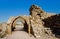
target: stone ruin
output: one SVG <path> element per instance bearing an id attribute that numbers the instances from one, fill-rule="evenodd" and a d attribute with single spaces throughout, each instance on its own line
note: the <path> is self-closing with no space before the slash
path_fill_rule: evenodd
<path id="1" fill-rule="evenodd" d="M 30 25 L 32 26 L 34 35 L 37 39 L 41 38 L 42 39 L 55 39 L 54 36 L 56 35 L 53 34 L 51 29 L 49 28 L 51 27 L 46 27 L 44 26 L 49 25 L 48 23 L 47 25 L 48 21 L 46 24 L 45 20 L 46 22 L 47 20 L 44 19 L 49 19 L 47 18 L 55 15 L 55 14 L 52 15 L 48 14 L 42 10 L 42 9 L 37 6 L 33 5 L 32 7 L 31 5 L 30 12 L 30 16 L 31 14 L 30 21 Z M 49 23 L 51 24 L 53 22 Z M 52 20 L 48 20 L 50 21 Z"/>
<path id="2" fill-rule="evenodd" d="M 13 33 L 11 32 L 14 31 L 15 25 L 17 19 L 20 19 L 24 26 L 24 30 L 28 32 L 30 34 L 31 34 L 37 39 L 41 38 L 42 39 L 56 39 L 60 38 L 60 17 L 59 19 L 60 15 L 60 14 L 53 14 L 47 13 L 44 11 L 39 7 L 35 5 L 32 5 L 29 10 L 30 11 L 30 15 L 28 16 L 22 16 L 10 17 L 8 21 L 7 22 L 7 28 L 6 32 L 9 34 Z"/>

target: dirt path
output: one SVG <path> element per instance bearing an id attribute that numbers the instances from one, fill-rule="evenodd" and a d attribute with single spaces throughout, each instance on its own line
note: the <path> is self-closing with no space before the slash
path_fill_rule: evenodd
<path id="1" fill-rule="evenodd" d="M 5 39 L 36 39 L 32 36 L 31 38 L 26 32 L 22 31 L 17 31 L 13 32 L 13 34 L 6 37 Z"/>
<path id="2" fill-rule="evenodd" d="M 21 29 L 23 28 L 16 27 L 15 31 L 10 35 L 9 35 L 2 39 L 35 39 L 32 35 L 30 38 L 30 35 L 26 32 Z"/>

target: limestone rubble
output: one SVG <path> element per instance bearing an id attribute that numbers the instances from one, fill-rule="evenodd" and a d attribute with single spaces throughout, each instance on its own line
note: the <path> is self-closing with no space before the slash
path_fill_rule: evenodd
<path id="1" fill-rule="evenodd" d="M 41 8 L 38 7 L 39 6 L 33 5 L 30 7 L 30 14 L 31 16 L 30 16 L 30 22 L 32 23 L 30 24 L 32 26 L 34 34 L 35 37 L 38 38 L 38 39 L 41 38 L 41 39 L 57 39 L 55 38 L 55 34 L 54 35 L 52 31 L 53 29 L 50 28 L 54 28 L 52 25 L 55 25 L 52 23 L 54 21 L 54 22 L 60 20 L 59 18 L 58 20 L 53 20 L 55 18 L 55 14 L 48 14 L 41 9 Z M 48 25 L 49 27 L 46 27 Z M 49 26 L 51 25 L 52 27 Z M 52 16 L 54 16 L 53 18 Z M 57 23 L 59 25 L 58 22 Z M 56 27 L 58 27 L 57 25 Z M 56 19 L 57 19 L 57 16 Z M 49 19 L 49 18 L 51 18 Z M 51 20 L 50 20 L 51 19 Z M 51 23 L 50 22 L 51 22 Z M 49 24 L 48 24 L 49 23 Z M 52 25 L 51 24 L 52 24 Z M 57 31 L 58 31 L 58 30 Z"/>

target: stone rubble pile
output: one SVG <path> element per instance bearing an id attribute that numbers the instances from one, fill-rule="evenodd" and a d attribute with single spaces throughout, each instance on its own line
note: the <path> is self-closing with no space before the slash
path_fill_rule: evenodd
<path id="1" fill-rule="evenodd" d="M 0 38 L 1 38 L 5 37 L 7 33 L 6 32 L 6 25 L 7 27 L 6 23 L 2 23 L 4 24 L 0 24 Z"/>
<path id="2" fill-rule="evenodd" d="M 50 27 L 45 27 L 44 23 L 45 25 L 45 22 L 43 20 L 45 19 L 47 14 L 45 13 L 47 12 L 42 11 L 38 6 L 32 5 L 30 9 L 30 16 L 31 14 L 30 19 L 30 24 L 31 22 L 30 26 L 31 25 L 33 29 L 34 35 L 37 39 L 41 39 L 39 38 L 44 39 L 56 39 L 54 34 L 52 34 L 52 29 L 51 31 Z M 47 21 L 47 23 L 48 23 L 48 22 Z M 50 24 L 50 23 L 49 22 L 49 24 Z"/>
<path id="3" fill-rule="evenodd" d="M 58 15 L 54 15 L 43 20 L 45 23 L 44 25 L 47 27 L 50 27 L 52 31 L 53 34 L 56 34 L 54 35 L 60 38 L 59 34 L 60 36 L 60 14 Z"/>

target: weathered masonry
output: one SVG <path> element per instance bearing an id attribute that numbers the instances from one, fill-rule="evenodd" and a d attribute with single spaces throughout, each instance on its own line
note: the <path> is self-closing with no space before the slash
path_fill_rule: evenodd
<path id="1" fill-rule="evenodd" d="M 9 18 L 8 22 L 7 22 L 7 32 L 8 34 L 11 34 L 14 29 L 16 24 L 15 24 L 17 20 L 19 19 L 22 23 L 23 24 L 24 28 L 25 31 L 27 31 L 29 34 L 33 34 L 37 38 L 39 37 L 46 37 L 46 36 L 51 36 L 52 37 L 53 35 L 52 34 L 55 34 L 55 35 L 58 34 L 59 35 L 59 32 L 60 32 L 59 30 L 60 30 L 60 18 L 59 17 L 60 17 L 59 13 L 57 16 L 56 14 L 50 14 L 50 13 L 47 13 L 37 6 L 39 6 L 33 5 L 30 7 L 29 11 L 30 11 L 30 15 L 29 16 L 16 16 L 16 17 L 11 17 L 11 18 Z M 55 30 L 57 31 L 55 32 Z M 54 31 L 54 32 L 53 31 Z M 58 33 L 57 32 L 58 32 Z M 51 35 L 52 35 L 52 36 Z M 54 39 L 54 38 L 53 39 Z"/>

